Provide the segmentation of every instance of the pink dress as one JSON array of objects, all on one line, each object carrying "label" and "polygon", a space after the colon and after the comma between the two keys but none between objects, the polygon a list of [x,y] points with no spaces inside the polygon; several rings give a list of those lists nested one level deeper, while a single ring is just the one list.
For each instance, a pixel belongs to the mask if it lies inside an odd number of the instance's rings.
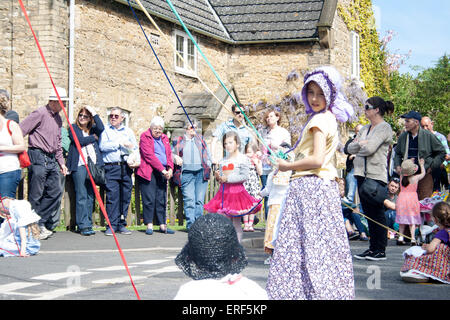
[{"label": "pink dress", "polygon": [[421,224],[420,205],[417,192],[417,183],[415,184],[410,184],[406,187],[400,186],[400,192],[397,199],[396,206],[396,218],[395,222],[399,224],[412,225],[412,224],[419,225]]}]

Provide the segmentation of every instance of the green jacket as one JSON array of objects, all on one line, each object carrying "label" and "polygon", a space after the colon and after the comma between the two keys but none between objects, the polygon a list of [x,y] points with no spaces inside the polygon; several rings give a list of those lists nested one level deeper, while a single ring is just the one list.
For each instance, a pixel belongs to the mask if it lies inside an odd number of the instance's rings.
[{"label": "green jacket", "polygon": [[[432,133],[419,127],[418,138],[418,157],[423,158],[425,162],[424,166],[426,170],[439,168],[445,159],[446,152],[444,147],[437,137]],[[398,142],[395,148],[394,166],[396,167],[401,166],[401,164],[404,159],[404,155],[406,147],[406,139],[408,132],[403,132],[398,139]]]}]

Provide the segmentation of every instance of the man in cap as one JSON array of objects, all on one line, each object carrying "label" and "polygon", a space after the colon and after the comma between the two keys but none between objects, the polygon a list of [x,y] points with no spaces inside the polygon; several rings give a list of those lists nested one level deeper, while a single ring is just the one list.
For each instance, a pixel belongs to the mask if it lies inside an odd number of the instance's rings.
[{"label": "man in cap", "polygon": [[[36,213],[40,215],[41,219],[38,224],[41,230],[40,240],[46,239],[53,233],[45,227],[52,213],[56,211],[62,191],[60,180],[59,171],[66,175],[68,171],[63,158],[61,139],[61,134],[62,120],[59,113],[62,109],[55,92],[49,96],[48,104],[35,110],[19,124],[24,136],[28,135],[28,153],[30,158],[31,164],[29,171],[28,199]],[[65,106],[69,99],[64,88],[57,87],[58,94]]]},{"label": "man in cap", "polygon": [[441,191],[441,181],[445,189],[448,189],[449,183],[447,175],[445,168],[450,160],[450,150],[448,145],[447,138],[442,134],[438,132],[433,129],[434,125],[434,121],[432,121],[428,116],[424,116],[421,121],[421,125],[423,129],[427,130],[434,134],[442,144],[444,146],[446,153],[445,157],[445,161],[442,163],[438,169],[434,169],[432,172],[434,187],[433,185],[433,190]]},{"label": "man in cap", "polygon": [[425,159],[425,164],[426,176],[418,183],[418,194],[419,200],[430,197],[433,191],[433,179],[431,173],[433,169],[439,168],[445,159],[445,149],[436,136],[429,131],[421,128],[420,123],[422,117],[420,113],[415,111],[410,111],[400,117],[405,119],[405,131],[399,136],[397,145],[395,149],[394,165],[398,174],[400,174],[402,162],[407,159],[414,159],[414,163],[418,165],[418,159],[421,158]]}]

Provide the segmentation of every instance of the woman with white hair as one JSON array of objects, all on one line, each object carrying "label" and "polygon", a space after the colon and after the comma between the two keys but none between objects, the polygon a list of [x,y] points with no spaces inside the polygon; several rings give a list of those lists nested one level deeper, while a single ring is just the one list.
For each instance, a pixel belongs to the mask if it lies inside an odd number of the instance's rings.
[{"label": "woman with white hair", "polygon": [[167,182],[172,177],[174,165],[173,165],[171,148],[169,138],[163,133],[164,127],[164,121],[161,117],[157,116],[152,119],[149,129],[141,134],[139,148],[140,146],[141,163],[136,172],[140,187],[142,197],[144,222],[147,226],[146,234],[150,235],[153,234],[153,219],[155,215],[160,226],[160,232],[173,235],[174,231],[167,228],[166,223],[166,202]]}]

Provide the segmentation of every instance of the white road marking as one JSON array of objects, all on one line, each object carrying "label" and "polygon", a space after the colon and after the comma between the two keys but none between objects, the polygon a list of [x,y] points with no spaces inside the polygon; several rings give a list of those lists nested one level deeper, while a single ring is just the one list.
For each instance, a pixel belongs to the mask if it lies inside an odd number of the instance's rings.
[{"label": "white road marking", "polygon": [[[118,266],[103,267],[101,268],[87,269],[90,271],[115,271],[126,270],[125,267],[125,266],[118,265]],[[136,267],[134,266],[128,266],[129,269]]]},{"label": "white road marking", "polygon": [[36,282],[37,283],[23,282],[13,282],[8,284],[2,285],[0,285],[0,294],[11,295],[34,296],[37,296],[37,294],[26,293],[16,292],[16,290],[19,290],[30,287],[39,285],[42,283]]},{"label": "white road marking", "polygon": [[47,300],[56,299],[56,298],[70,294],[78,293],[79,292],[87,289],[88,288],[78,287],[80,286],[77,286],[73,287],[69,287],[41,293],[37,297],[30,300]]},{"label": "white road marking", "polygon": [[142,272],[158,274],[160,273],[171,272],[181,272],[181,271],[178,267],[174,265],[175,266],[168,266],[158,269],[149,270],[145,270]]},{"label": "white road marking", "polygon": [[65,278],[74,277],[78,277],[84,275],[92,273],[90,272],[63,272],[59,273],[54,273],[46,274],[34,277],[31,279],[40,280],[55,281],[60,280]]},{"label": "white road marking", "polygon": [[[130,282],[130,277],[128,276],[123,276],[125,277],[112,278],[96,280],[92,281],[92,283],[97,284],[116,284]],[[142,280],[148,278],[145,276],[132,276],[133,282],[136,282],[136,280]]]},{"label": "white road marking", "polygon": [[163,263],[168,261],[170,261],[165,259],[161,259],[159,260],[147,260],[145,261],[132,263],[132,264],[143,265],[150,265]]}]

